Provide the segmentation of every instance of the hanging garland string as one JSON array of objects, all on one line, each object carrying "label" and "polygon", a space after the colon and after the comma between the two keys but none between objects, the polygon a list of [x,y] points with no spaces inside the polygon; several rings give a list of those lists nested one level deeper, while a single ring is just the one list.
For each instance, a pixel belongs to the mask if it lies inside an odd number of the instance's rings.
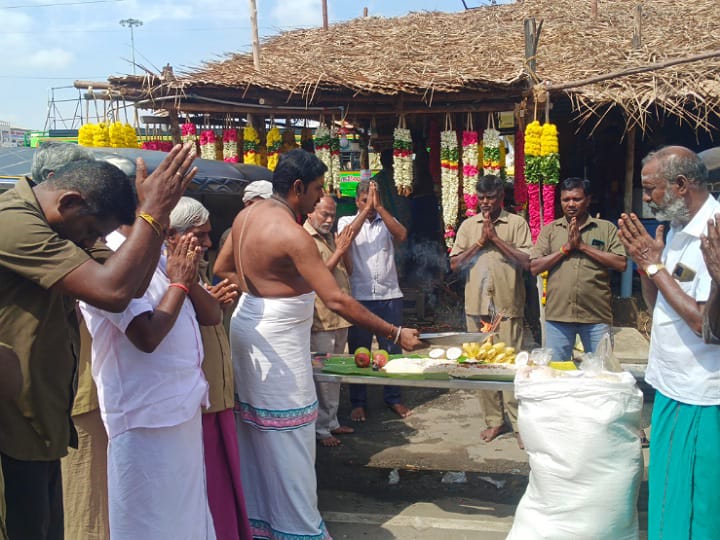
[{"label": "hanging garland string", "polygon": [[478,198],[476,190],[476,186],[479,176],[479,137],[477,132],[473,130],[472,114],[468,113],[466,125],[466,129],[462,135],[462,154],[463,164],[462,175],[463,199],[465,210],[465,216],[470,217],[477,214]]},{"label": "hanging garland string", "polygon": [[412,193],[413,187],[413,164],[412,155],[413,145],[411,133],[407,127],[405,117],[401,115],[398,124],[393,133],[393,172],[394,180],[397,192],[400,196],[408,196]]},{"label": "hanging garland string", "polygon": [[441,195],[442,213],[445,230],[444,237],[448,251],[453,247],[456,234],[455,229],[457,221],[459,200],[458,193],[459,189],[458,170],[459,155],[457,134],[452,127],[452,122],[449,115],[446,115],[446,122],[445,131],[441,132]]},{"label": "hanging garland string", "polygon": [[325,125],[323,119],[317,128],[313,139],[315,150],[315,154],[326,166],[328,170],[325,176],[325,181],[326,191],[329,193],[334,193],[333,177],[331,171],[332,164],[331,160],[330,143],[331,136],[329,128]]},{"label": "hanging garland string", "polygon": [[279,159],[280,149],[282,145],[282,134],[279,128],[273,125],[268,133],[266,137],[267,149],[267,159],[268,169],[274,171],[277,166]]},{"label": "hanging garland string", "polygon": [[331,178],[331,189],[329,193],[339,195],[340,189],[340,173],[342,169],[340,161],[340,139],[338,131],[333,122],[333,125],[330,131],[330,161],[331,165],[329,173]]},{"label": "hanging garland string", "polygon": [[540,158],[540,168],[543,181],[543,191],[542,195],[543,205],[543,223],[547,224],[555,219],[554,209],[555,191],[560,178],[560,159],[559,152],[558,133],[556,125],[548,122],[542,126]]},{"label": "hanging garland string", "polygon": [[260,141],[259,135],[253,126],[247,125],[243,131],[243,162],[247,164],[260,165],[261,163],[261,155],[259,147]]},{"label": "hanging garland string", "polygon": [[514,197],[517,213],[523,213],[527,211],[528,195],[528,188],[525,177],[525,155],[524,132],[519,124],[515,136],[515,150],[514,157],[515,161],[514,168]]},{"label": "hanging garland string", "polygon": [[528,202],[529,224],[533,243],[537,239],[542,225],[540,211],[540,183],[542,179],[541,166],[541,142],[542,128],[537,120],[535,120],[526,126],[525,133],[524,147],[525,151],[525,175],[528,191]]}]

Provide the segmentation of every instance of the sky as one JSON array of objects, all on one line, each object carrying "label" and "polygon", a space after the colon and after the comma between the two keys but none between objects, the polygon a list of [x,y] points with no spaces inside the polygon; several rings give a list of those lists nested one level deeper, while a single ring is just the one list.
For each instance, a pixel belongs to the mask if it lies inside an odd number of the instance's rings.
[{"label": "sky", "polygon": [[[130,29],[119,24],[122,19],[139,19],[144,24],[134,29],[135,62],[157,73],[168,62],[175,68],[198,66],[202,61],[220,58],[224,53],[250,51],[251,36],[248,0],[0,0],[0,20],[4,21],[0,38],[0,111],[0,121],[8,122],[15,127],[40,130],[44,128],[48,114],[49,95],[54,92],[58,111],[52,110],[58,128],[64,127],[61,118],[65,118],[68,127],[76,111],[78,91],[71,87],[75,80],[105,81],[108,76],[129,74],[133,72]],[[463,0],[328,0],[329,23],[349,20],[362,15],[363,7],[368,7],[369,15],[390,17],[404,15],[412,11],[436,11],[455,12],[464,10]],[[322,22],[321,0],[257,0],[259,36],[270,36],[292,28],[321,26]],[[492,0],[465,0],[468,7],[490,4]]]}]

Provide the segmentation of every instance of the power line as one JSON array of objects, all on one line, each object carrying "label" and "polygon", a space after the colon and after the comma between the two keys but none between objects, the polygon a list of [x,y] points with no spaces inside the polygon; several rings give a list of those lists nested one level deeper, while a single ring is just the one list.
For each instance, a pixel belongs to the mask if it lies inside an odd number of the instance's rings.
[{"label": "power line", "polygon": [[48,7],[64,6],[79,5],[91,4],[110,3],[122,2],[126,0],[80,0],[82,1],[68,2],[51,3],[43,4],[26,4],[18,5],[0,6],[0,9],[23,9],[27,8]]}]

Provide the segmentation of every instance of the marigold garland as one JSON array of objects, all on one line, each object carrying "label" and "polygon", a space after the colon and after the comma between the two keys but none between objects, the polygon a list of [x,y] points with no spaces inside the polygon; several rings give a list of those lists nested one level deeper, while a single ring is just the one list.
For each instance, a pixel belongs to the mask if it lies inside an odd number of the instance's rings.
[{"label": "marigold garland", "polygon": [[545,123],[542,128],[541,141],[541,162],[540,167],[543,180],[543,222],[546,224],[554,220],[555,216],[554,210],[555,190],[560,178],[560,159],[559,152],[558,133],[556,125],[551,123]]},{"label": "marigold garland", "polygon": [[412,193],[413,187],[413,161],[412,157],[413,149],[413,145],[411,133],[409,129],[402,127],[395,127],[393,134],[393,175],[397,193],[401,196],[408,196]]},{"label": "marigold garland", "polygon": [[134,127],[128,123],[125,123],[123,127],[124,141],[124,146],[128,148],[138,148],[138,139],[136,131]]},{"label": "marigold garland", "polygon": [[88,123],[81,126],[78,133],[78,145],[89,147],[138,148],[137,136],[133,127],[129,124],[117,121],[110,124],[104,123],[92,124],[94,123]]},{"label": "marigold garland", "polygon": [[465,210],[465,215],[469,217],[477,214],[478,198],[476,190],[476,186],[479,175],[479,160],[478,133],[473,131],[464,131],[462,135],[463,178],[463,194]]},{"label": "marigold garland", "polygon": [[257,165],[261,165],[260,139],[256,130],[251,126],[246,126],[243,131],[243,163]]},{"label": "marigold garland", "polygon": [[226,162],[235,163],[239,163],[238,142],[238,134],[236,129],[223,129],[223,160]]},{"label": "marigold garland", "polygon": [[110,142],[109,129],[107,123],[102,122],[97,125],[97,129],[93,132],[93,146],[98,147],[110,147]]},{"label": "marigold garland", "polygon": [[458,171],[459,152],[458,150],[457,133],[453,130],[441,131],[441,197],[442,213],[445,229],[444,238],[449,251],[454,244],[455,234],[455,230],[458,214],[458,192],[459,188]]},{"label": "marigold garland", "polygon": [[91,123],[83,124],[79,129],[78,136],[78,143],[80,146],[91,147],[93,146],[94,136],[97,126]]},{"label": "marigold garland", "polygon": [[274,126],[270,130],[267,134],[266,140],[268,169],[274,171],[278,163],[280,150],[282,143],[282,134],[279,128]]}]

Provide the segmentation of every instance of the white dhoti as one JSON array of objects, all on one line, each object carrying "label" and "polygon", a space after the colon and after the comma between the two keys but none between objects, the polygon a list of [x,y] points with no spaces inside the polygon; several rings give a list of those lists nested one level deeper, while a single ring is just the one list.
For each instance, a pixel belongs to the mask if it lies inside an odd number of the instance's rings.
[{"label": "white dhoti", "polygon": [[165,428],[139,428],[129,430],[111,439],[108,445],[108,489],[110,530],[112,540],[135,540],[142,539],[165,540],[216,540],[215,532],[208,504],[203,453],[201,416],[199,408],[197,414],[189,421],[179,425]]},{"label": "white dhoti", "polygon": [[246,503],[254,538],[278,540],[322,540],[330,538],[317,507],[315,465],[315,422],[317,415],[317,401],[310,360],[310,333],[314,303],[314,292],[291,298],[261,298],[244,293],[231,320],[231,340],[237,397],[236,416],[241,461],[241,476],[246,487]]}]

